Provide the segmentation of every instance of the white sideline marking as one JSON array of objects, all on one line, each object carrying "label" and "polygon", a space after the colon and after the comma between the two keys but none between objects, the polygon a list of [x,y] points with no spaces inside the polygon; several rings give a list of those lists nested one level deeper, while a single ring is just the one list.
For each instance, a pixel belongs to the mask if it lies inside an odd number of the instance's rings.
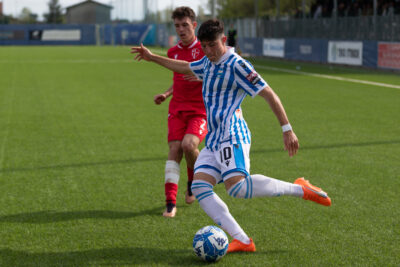
[{"label": "white sideline marking", "polygon": [[272,67],[259,65],[255,65],[256,68],[266,69],[276,71],[284,72],[303,75],[311,76],[321,78],[350,82],[364,84],[377,86],[390,88],[399,89],[400,89],[400,85],[389,84],[376,82],[362,80],[349,78],[344,78],[344,77],[328,75],[322,74],[312,73],[300,71],[281,68]]},{"label": "white sideline marking", "polygon": [[[363,84],[390,88],[399,89],[400,89],[400,85],[389,84],[377,82],[363,80],[348,78],[337,76],[313,73],[301,71],[287,69],[283,68],[279,68],[267,66],[259,65],[255,65],[256,68],[259,68],[271,70],[296,74],[311,76],[321,78],[336,80]],[[152,51],[159,54],[165,54],[165,51],[160,50],[156,49],[153,49]]]}]

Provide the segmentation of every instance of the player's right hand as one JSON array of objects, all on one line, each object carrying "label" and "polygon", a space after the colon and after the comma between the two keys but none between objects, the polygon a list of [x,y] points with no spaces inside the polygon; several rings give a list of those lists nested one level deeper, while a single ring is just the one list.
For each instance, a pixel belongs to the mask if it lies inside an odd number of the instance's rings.
[{"label": "player's right hand", "polygon": [[141,44],[140,47],[131,47],[131,54],[137,54],[134,59],[139,61],[143,59],[147,61],[150,61],[153,54],[152,55],[151,51]]},{"label": "player's right hand", "polygon": [[283,133],[284,149],[288,151],[290,157],[292,157],[297,154],[297,152],[299,148],[299,142],[297,137],[293,131],[291,130]]},{"label": "player's right hand", "polygon": [[159,105],[160,104],[165,101],[167,97],[166,96],[165,94],[159,94],[155,96],[154,95],[154,100],[155,104]]}]

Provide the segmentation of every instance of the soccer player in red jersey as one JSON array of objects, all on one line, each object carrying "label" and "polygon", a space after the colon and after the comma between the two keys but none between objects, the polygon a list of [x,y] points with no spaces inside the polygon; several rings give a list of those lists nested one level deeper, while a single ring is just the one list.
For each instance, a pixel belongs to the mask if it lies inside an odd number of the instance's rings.
[{"label": "soccer player in red jersey", "polygon": [[[176,199],[180,174],[180,162],[184,154],[186,159],[188,180],[185,196],[186,203],[191,204],[195,199],[191,191],[191,186],[193,178],[193,174],[194,164],[199,153],[198,146],[204,138],[207,132],[206,113],[202,96],[202,82],[188,78],[181,74],[174,72],[173,77],[173,84],[168,90],[161,94],[154,96],[154,102],[159,105],[172,95],[172,98],[169,105],[168,120],[168,140],[169,148],[168,159],[165,166],[165,185],[166,209],[162,215],[166,217],[174,217],[176,213]],[[194,11],[188,7],[177,7],[172,14],[176,32],[180,40],[177,45],[169,49],[167,54],[169,58],[183,60],[190,62],[200,60],[204,55],[200,43],[196,38],[195,31],[197,24]]]}]

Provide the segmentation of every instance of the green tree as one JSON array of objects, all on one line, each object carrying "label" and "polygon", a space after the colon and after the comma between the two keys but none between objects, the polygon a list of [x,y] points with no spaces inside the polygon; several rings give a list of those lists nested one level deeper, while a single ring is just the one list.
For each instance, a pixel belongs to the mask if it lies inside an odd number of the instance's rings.
[{"label": "green tree", "polygon": [[36,23],[38,15],[33,13],[32,13],[30,9],[26,7],[24,7],[21,12],[18,18],[21,23],[30,24]]},{"label": "green tree", "polygon": [[[255,17],[255,8],[257,4],[258,10],[258,17],[271,17],[276,16],[277,10],[277,0],[216,0],[216,8],[218,17],[223,19],[228,18]],[[294,15],[297,9],[302,7],[302,0],[279,0],[279,15]],[[211,11],[211,7],[213,0],[209,0],[208,5]],[[306,0],[307,4],[315,0]]]},{"label": "green tree", "polygon": [[49,12],[49,13],[44,14],[47,24],[48,23],[60,24],[63,23],[63,16],[61,6],[59,3],[59,0],[51,0],[48,2]]}]

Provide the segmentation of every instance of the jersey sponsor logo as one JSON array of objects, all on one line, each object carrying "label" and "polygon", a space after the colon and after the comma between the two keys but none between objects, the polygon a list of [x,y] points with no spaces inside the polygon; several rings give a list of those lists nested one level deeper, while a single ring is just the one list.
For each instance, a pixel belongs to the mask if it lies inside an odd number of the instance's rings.
[{"label": "jersey sponsor logo", "polygon": [[253,71],[254,72],[252,72],[246,76],[247,80],[253,84],[253,85],[257,84],[260,80],[260,75],[259,77],[258,73]]},{"label": "jersey sponsor logo", "polygon": [[192,55],[193,59],[195,59],[199,56],[200,52],[201,51],[197,48],[193,48],[195,49],[192,49]]}]

